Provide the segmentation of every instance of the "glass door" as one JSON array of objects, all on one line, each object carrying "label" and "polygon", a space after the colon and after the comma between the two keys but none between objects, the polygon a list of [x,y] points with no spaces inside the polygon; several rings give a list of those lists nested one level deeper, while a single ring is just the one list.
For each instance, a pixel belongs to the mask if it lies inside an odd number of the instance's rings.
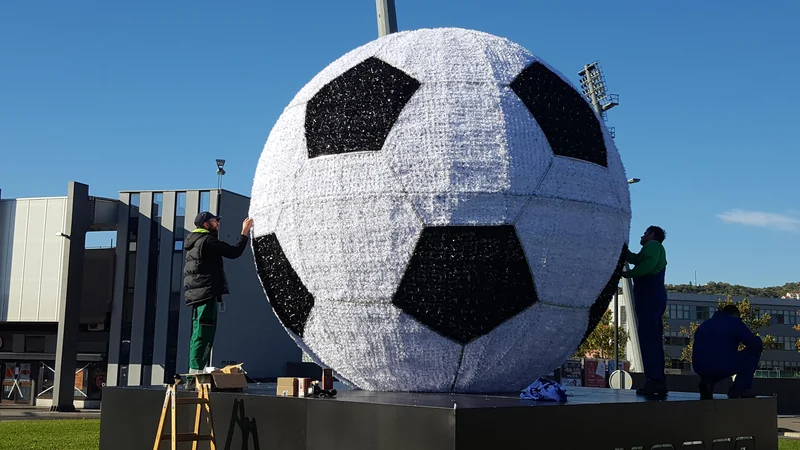
[{"label": "glass door", "polygon": [[31,363],[6,362],[4,365],[4,374],[3,381],[2,398],[4,402],[26,404],[31,402],[32,389],[31,374]]}]

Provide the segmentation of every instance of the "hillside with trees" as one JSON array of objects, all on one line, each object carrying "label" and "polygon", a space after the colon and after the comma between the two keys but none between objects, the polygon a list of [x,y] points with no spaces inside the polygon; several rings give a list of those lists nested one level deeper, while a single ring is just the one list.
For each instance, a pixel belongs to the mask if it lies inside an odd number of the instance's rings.
[{"label": "hillside with trees", "polygon": [[701,294],[727,296],[759,297],[768,298],[779,298],[789,292],[800,292],[800,282],[792,282],[779,286],[757,288],[720,282],[715,282],[711,281],[704,285],[681,284],[677,285],[666,285],[668,292],[695,294]]}]

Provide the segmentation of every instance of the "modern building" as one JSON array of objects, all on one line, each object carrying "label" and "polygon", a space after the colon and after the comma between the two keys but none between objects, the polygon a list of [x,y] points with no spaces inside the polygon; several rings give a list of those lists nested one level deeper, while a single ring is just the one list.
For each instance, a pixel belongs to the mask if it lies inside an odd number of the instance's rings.
[{"label": "modern building", "polygon": [[[209,210],[224,217],[220,239],[234,243],[249,209],[249,198],[226,190],[124,191],[115,199],[89,196],[87,185],[71,182],[66,197],[0,199],[0,366],[1,402],[54,405],[53,409],[68,410],[75,404],[100,400],[104,385],[144,385],[168,383],[176,372],[185,372],[188,367],[188,343],[190,335],[190,309],[184,306],[182,295],[183,237],[194,228],[193,220],[198,211]],[[251,378],[273,378],[284,374],[287,363],[300,361],[302,353],[283,330],[271,310],[259,282],[249,247],[241,258],[225,262],[231,292],[220,315],[211,366],[242,363]],[[86,234],[95,231],[116,232],[116,246],[107,248],[86,248]]]},{"label": "modern building", "polygon": [[[769,335],[775,338],[778,345],[777,349],[765,351],[762,355],[759,376],[782,377],[793,377],[800,373],[800,354],[797,347],[797,341],[800,337],[800,332],[794,330],[794,326],[800,323],[800,300],[776,298],[759,298],[753,297],[748,299],[753,308],[758,308],[759,316],[770,315],[770,325],[759,330],[761,336]],[[726,299],[726,296],[673,293],[668,293],[667,322],[670,328],[665,333],[665,347],[673,369],[678,369],[685,373],[691,373],[691,365],[681,360],[682,349],[689,343],[689,337],[680,332],[681,327],[688,329],[692,322],[699,323],[709,318],[717,309],[718,302]],[[741,302],[745,297],[732,297],[733,302]]]}]

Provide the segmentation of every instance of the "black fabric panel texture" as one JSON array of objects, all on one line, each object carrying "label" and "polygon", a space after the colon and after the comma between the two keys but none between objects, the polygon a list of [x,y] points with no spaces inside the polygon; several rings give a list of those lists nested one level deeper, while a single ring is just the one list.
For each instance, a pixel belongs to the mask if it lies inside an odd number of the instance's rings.
[{"label": "black fabric panel texture", "polygon": [[[622,269],[625,263],[625,259],[628,249],[627,245],[624,245],[617,265],[612,275],[607,284],[591,307],[589,313],[589,322],[584,336],[581,342],[583,344],[599,323],[603,315],[608,309],[614,294],[618,289],[621,277]],[[628,314],[633,314],[633,311],[629,311]]]},{"label": "black fabric panel texture", "polygon": [[508,319],[520,313],[538,300],[534,282],[522,246],[512,225],[494,226],[448,226],[426,227],[423,231],[393,299],[393,304],[439,334],[464,345],[489,332]]},{"label": "black fabric panel texture", "polygon": [[318,91],[308,103],[305,119],[305,132],[309,159],[325,155],[334,155],[352,152],[371,151],[378,151],[382,148],[386,138],[402,110],[421,85],[417,80],[398,69],[372,56],[334,79]]},{"label": "black fabric panel texture", "polygon": [[314,305],[314,299],[312,295],[304,285],[286,257],[275,234],[273,233],[253,239],[253,247],[258,275],[270,303],[283,325],[295,334],[302,337],[306,322]]},{"label": "black fabric panel texture", "polygon": [[530,112],[543,131],[555,155],[581,160],[607,167],[607,151],[600,124],[592,108],[575,89],[541,63],[534,62],[522,71],[515,79],[510,86]]}]

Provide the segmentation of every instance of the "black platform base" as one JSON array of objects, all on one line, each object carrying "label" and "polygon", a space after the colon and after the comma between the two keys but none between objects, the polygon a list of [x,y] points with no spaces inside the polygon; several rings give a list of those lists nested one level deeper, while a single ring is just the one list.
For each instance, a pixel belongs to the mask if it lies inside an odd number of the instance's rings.
[{"label": "black platform base", "polygon": [[[469,395],[378,393],[359,391],[343,391],[334,399],[277,398],[274,385],[253,385],[242,393],[211,393],[211,402],[218,449],[292,450],[418,450],[595,449],[599,450],[664,448],[703,450],[777,450],[777,424],[776,401],[775,397],[730,400],[719,395],[715,400],[701,401],[697,394],[671,393],[666,401],[644,401],[633,392],[607,389],[571,388],[568,404],[559,404],[519,400],[515,394],[485,396]],[[103,392],[100,450],[139,450],[152,448],[164,398],[164,387],[123,388],[107,387]],[[179,410],[178,432],[192,431],[194,406]],[[198,448],[205,449],[209,445],[202,442]],[[168,449],[168,440],[160,448]],[[194,392],[180,392],[190,397]]]}]

